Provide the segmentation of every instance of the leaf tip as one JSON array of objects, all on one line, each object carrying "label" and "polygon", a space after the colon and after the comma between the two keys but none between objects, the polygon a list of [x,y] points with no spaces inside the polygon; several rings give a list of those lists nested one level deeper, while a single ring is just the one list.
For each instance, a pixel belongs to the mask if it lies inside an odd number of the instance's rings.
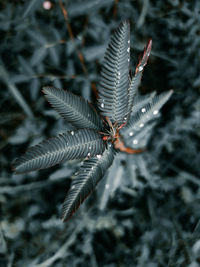
[{"label": "leaf tip", "polygon": [[43,94],[47,94],[48,93],[50,88],[52,87],[48,86],[43,86],[42,89]]}]

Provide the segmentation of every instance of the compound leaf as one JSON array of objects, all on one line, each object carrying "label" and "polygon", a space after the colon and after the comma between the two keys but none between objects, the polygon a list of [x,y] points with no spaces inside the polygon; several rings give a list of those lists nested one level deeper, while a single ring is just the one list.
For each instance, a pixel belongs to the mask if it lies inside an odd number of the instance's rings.
[{"label": "compound leaf", "polygon": [[84,99],[68,91],[67,91],[53,87],[44,87],[43,90],[44,93],[46,98],[53,107],[58,111],[60,115],[74,126],[77,128],[88,128],[97,130],[101,130],[102,128],[102,121],[100,117],[96,112],[94,108]]},{"label": "compound leaf", "polygon": [[131,136],[133,136],[135,132],[142,130],[146,123],[155,118],[158,116],[158,113],[161,108],[168,100],[172,94],[174,90],[170,90],[159,95],[154,96],[154,98],[150,98],[151,102],[150,102],[145,105],[137,112],[132,116],[127,124],[124,128],[122,128],[120,132],[125,136],[127,134]]},{"label": "compound leaf", "polygon": [[103,153],[102,155],[98,155],[90,159],[86,159],[83,163],[77,175],[73,179],[71,187],[67,195],[63,205],[62,218],[63,222],[69,220],[73,214],[78,208],[80,205],[86,198],[94,189],[97,184],[102,178],[107,170],[111,165],[113,161],[115,153],[113,147],[108,147]]},{"label": "compound leaf", "polygon": [[150,40],[147,45],[145,49],[144,50],[143,56],[141,60],[139,62],[136,68],[135,74],[131,81],[131,82],[128,89],[129,98],[128,101],[128,114],[130,115],[133,106],[134,100],[135,94],[136,96],[138,92],[138,88],[140,84],[142,76],[143,71],[149,57],[151,49],[152,43],[152,41]]},{"label": "compound leaf", "polygon": [[146,104],[151,103],[156,94],[156,91],[153,92],[148,94],[142,95],[138,91],[134,97],[134,104],[131,111],[131,115],[133,115],[143,108]]},{"label": "compound leaf", "polygon": [[136,150],[141,149],[145,149],[151,136],[152,136],[152,130],[155,125],[156,125],[157,121],[155,120],[148,123],[141,129],[141,128],[135,131],[130,131],[128,135],[127,133],[126,136],[123,136],[123,140],[124,140],[126,146]]},{"label": "compound leaf", "polygon": [[102,154],[105,148],[105,145],[102,139],[100,134],[91,129],[82,129],[78,130],[64,133],[56,137],[45,140],[37,145],[29,148],[26,153],[19,158],[13,163],[13,167],[16,173],[24,173],[36,170],[50,167],[67,160],[76,159],[81,158],[92,157],[98,154]]},{"label": "compound leaf", "polygon": [[130,48],[130,26],[128,22],[124,20],[121,24],[112,37],[105,54],[104,60],[102,68],[100,82],[98,90],[99,92],[98,106],[100,110],[102,115],[108,117],[112,123],[117,122],[120,124],[124,122],[126,119],[128,103],[128,96],[129,74]]}]

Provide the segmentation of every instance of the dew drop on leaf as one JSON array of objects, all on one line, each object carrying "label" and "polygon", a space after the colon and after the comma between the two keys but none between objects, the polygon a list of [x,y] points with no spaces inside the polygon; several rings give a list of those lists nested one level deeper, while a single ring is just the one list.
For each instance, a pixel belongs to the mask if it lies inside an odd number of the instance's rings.
[{"label": "dew drop on leaf", "polygon": [[73,189],[75,188],[75,185],[74,185],[70,188]]},{"label": "dew drop on leaf", "polygon": [[130,48],[127,48],[127,52],[129,53],[130,52]]},{"label": "dew drop on leaf", "polygon": [[139,126],[140,128],[144,127],[144,124],[142,122]]},{"label": "dew drop on leaf", "polygon": [[147,109],[143,108],[140,110],[144,113],[147,111],[145,110]]},{"label": "dew drop on leaf", "polygon": [[153,113],[155,115],[159,114],[158,113],[158,110],[154,110]]},{"label": "dew drop on leaf", "polygon": [[74,135],[74,131],[71,131],[71,135]]},{"label": "dew drop on leaf", "polygon": [[141,71],[143,70],[143,67],[141,66],[139,66],[138,70]]},{"label": "dew drop on leaf", "polygon": [[133,142],[133,144],[138,144],[138,140],[136,139],[134,139]]},{"label": "dew drop on leaf", "polygon": [[91,154],[92,153],[88,153],[87,156],[89,157]]},{"label": "dew drop on leaf", "polygon": [[101,107],[104,108],[104,103],[101,103]]},{"label": "dew drop on leaf", "polygon": [[108,184],[106,184],[105,187],[107,189],[109,189],[110,185]]},{"label": "dew drop on leaf", "polygon": [[101,158],[101,155],[99,155],[95,156],[99,159]]},{"label": "dew drop on leaf", "polygon": [[133,132],[131,132],[130,131],[129,136],[133,136]]}]

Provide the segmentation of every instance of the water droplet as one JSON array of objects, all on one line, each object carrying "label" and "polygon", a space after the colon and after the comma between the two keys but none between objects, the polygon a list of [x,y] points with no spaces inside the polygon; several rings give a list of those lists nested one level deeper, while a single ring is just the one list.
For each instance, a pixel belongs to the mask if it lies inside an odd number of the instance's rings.
[{"label": "water droplet", "polygon": [[128,54],[130,52],[130,48],[128,46],[127,50]]},{"label": "water droplet", "polygon": [[143,66],[139,66],[138,70],[141,71],[143,70]]},{"label": "water droplet", "polygon": [[50,10],[52,7],[52,3],[50,1],[47,1],[43,2],[43,8],[47,10]]},{"label": "water droplet", "polygon": [[74,135],[74,131],[71,131],[71,135]]},{"label": "water droplet", "polygon": [[112,147],[112,144],[107,145],[110,147]]},{"label": "water droplet", "polygon": [[95,156],[99,159],[101,158],[101,155],[99,155]]},{"label": "water droplet", "polygon": [[138,144],[138,140],[136,139],[134,139],[133,142],[133,144]]},{"label": "water droplet", "polygon": [[140,110],[144,113],[147,111],[145,110],[147,109],[143,108]]},{"label": "water droplet", "polygon": [[104,108],[104,103],[101,103],[101,107]]},{"label": "water droplet", "polygon": [[133,132],[131,132],[130,131],[129,136],[133,136]]},{"label": "water droplet", "polygon": [[88,157],[92,154],[90,153],[86,154],[88,155]]},{"label": "water droplet", "polygon": [[117,73],[120,78],[121,73],[119,72]]},{"label": "water droplet", "polygon": [[89,149],[91,149],[91,146],[89,146]]},{"label": "water droplet", "polygon": [[110,185],[108,184],[106,184],[105,187],[107,189],[109,189]]},{"label": "water droplet", "polygon": [[142,122],[139,126],[140,128],[144,127],[144,124]]},{"label": "water droplet", "polygon": [[128,57],[128,62],[130,62],[130,59]]},{"label": "water droplet", "polygon": [[128,120],[127,119],[127,117],[124,117],[124,121]]},{"label": "water droplet", "polygon": [[82,40],[82,37],[80,33],[78,36],[77,34],[77,38],[80,40]]},{"label": "water droplet", "polygon": [[159,114],[158,113],[158,110],[154,110],[153,113],[155,115]]},{"label": "water droplet", "polygon": [[73,189],[75,188],[75,185],[74,185],[70,188]]},{"label": "water droplet", "polygon": [[128,45],[130,42],[130,40],[128,40]]}]

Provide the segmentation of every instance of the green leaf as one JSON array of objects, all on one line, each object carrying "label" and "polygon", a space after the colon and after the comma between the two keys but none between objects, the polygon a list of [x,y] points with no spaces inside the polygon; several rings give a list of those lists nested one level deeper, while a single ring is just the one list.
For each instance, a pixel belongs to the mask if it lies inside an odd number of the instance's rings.
[{"label": "green leaf", "polygon": [[98,154],[102,154],[105,148],[105,145],[102,139],[100,134],[91,129],[82,129],[79,130],[68,132],[61,134],[57,137],[45,140],[37,145],[29,148],[26,153],[16,160],[13,164],[13,169],[18,173],[24,173],[50,167],[67,160],[76,159],[81,158],[92,157]]},{"label": "green leaf", "polygon": [[115,151],[112,147],[108,146],[108,150],[107,148],[102,155],[98,155],[95,157],[90,159],[86,159],[83,163],[77,175],[73,179],[71,187],[67,195],[63,205],[62,218],[63,222],[69,220],[73,214],[78,208],[80,205],[86,198],[94,189],[97,184],[102,178],[107,170],[111,165],[114,159]]},{"label": "green leaf", "polygon": [[128,103],[128,114],[130,115],[133,105],[135,96],[138,94],[138,88],[140,84],[144,68],[147,63],[147,61],[149,57],[151,49],[152,43],[152,41],[150,40],[147,45],[145,49],[144,50],[143,56],[141,60],[139,62],[136,68],[135,74],[131,81],[131,82],[128,89],[129,98]]},{"label": "green leaf", "polygon": [[125,122],[127,113],[128,103],[129,72],[130,50],[130,26],[128,22],[124,20],[121,24],[112,37],[105,54],[104,60],[102,68],[101,75],[100,84],[98,89],[99,93],[98,106],[100,110],[102,115],[108,117],[112,123],[117,122],[120,124]]},{"label": "green leaf", "polygon": [[92,105],[82,98],[73,94],[72,92],[66,91],[62,89],[58,89],[54,87],[44,87],[43,90],[44,93],[46,98],[53,107],[58,111],[60,115],[74,126],[78,128],[88,128],[97,130],[101,130],[102,128],[102,121],[100,117],[96,112]]},{"label": "green leaf", "polygon": [[125,136],[128,135],[133,136],[136,132],[141,131],[142,131],[146,123],[152,120],[158,116],[159,111],[161,108],[168,100],[171,96],[173,92],[173,90],[171,90],[155,96],[153,98],[149,97],[150,102],[146,104],[137,112],[132,116],[126,126],[120,130],[120,133]]}]

